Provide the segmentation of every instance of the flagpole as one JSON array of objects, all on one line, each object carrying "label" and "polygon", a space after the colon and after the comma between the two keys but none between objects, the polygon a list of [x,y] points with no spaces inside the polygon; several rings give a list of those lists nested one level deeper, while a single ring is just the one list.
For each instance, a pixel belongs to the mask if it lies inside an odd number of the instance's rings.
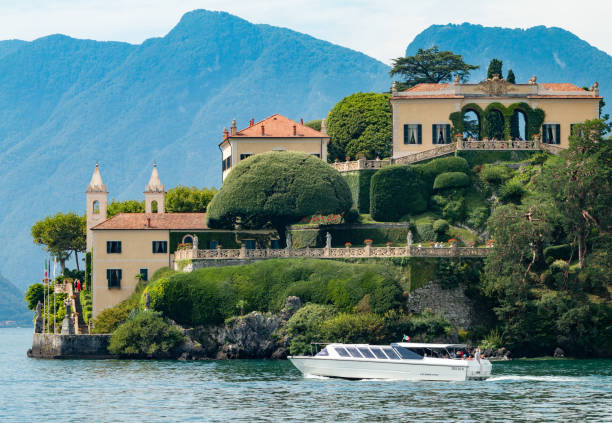
[{"label": "flagpole", "polygon": [[47,262],[45,258],[44,268],[43,281],[43,333],[45,333],[46,323],[45,325],[46,313],[46,292],[45,288],[46,288],[47,267]]},{"label": "flagpole", "polygon": [[53,332],[55,335],[56,331],[56,300],[55,287],[56,275],[55,277],[56,269],[56,257],[54,257],[54,263],[53,292],[53,309],[54,313],[53,314],[54,318],[53,327]]}]

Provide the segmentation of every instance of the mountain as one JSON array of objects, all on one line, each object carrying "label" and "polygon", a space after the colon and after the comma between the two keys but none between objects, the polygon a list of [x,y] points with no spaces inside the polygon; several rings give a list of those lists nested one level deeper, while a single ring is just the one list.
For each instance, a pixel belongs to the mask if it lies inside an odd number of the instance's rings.
[{"label": "mountain", "polygon": [[427,48],[437,45],[443,50],[449,50],[463,55],[467,63],[479,65],[480,69],[472,73],[471,80],[478,81],[485,78],[489,62],[493,57],[503,61],[504,77],[509,69],[513,69],[517,83],[526,83],[534,74],[542,82],[570,82],[576,85],[590,87],[595,81],[599,82],[601,95],[608,99],[612,94],[612,56],[592,46],[572,33],[561,28],[538,26],[527,29],[514,29],[476,25],[465,23],[459,25],[433,25],[422,32],[407,46],[406,55],[414,55],[419,48]]},{"label": "mountain", "polygon": [[41,249],[33,245],[29,232],[32,224],[46,215],[69,210],[84,212],[85,201],[84,192],[95,164],[98,160],[112,199],[141,198],[153,162],[157,161],[163,182],[168,188],[180,184],[204,186],[220,185],[221,167],[218,146],[223,130],[236,117],[239,126],[245,127],[250,118],[261,119],[275,113],[308,120],[323,117],[339,99],[357,91],[379,91],[389,89],[390,81],[386,65],[363,54],[288,29],[254,24],[226,13],[198,10],[186,14],[166,36],[147,40],[140,45],[75,39],[62,35],[52,35],[29,42],[14,40],[0,42],[0,201],[0,269],[22,289],[40,279],[39,264],[43,261]]},{"label": "mountain", "polygon": [[18,324],[23,325],[30,325],[32,322],[33,313],[28,310],[25,303],[23,293],[18,290],[14,285],[0,274],[0,326],[1,328],[6,320],[14,321]]}]

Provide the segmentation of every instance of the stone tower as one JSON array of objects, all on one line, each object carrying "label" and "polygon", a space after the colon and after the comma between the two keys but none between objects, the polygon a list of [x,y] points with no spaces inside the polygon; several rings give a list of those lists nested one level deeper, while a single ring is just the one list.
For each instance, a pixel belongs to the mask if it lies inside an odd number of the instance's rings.
[{"label": "stone tower", "polygon": [[155,202],[157,205],[157,213],[165,213],[165,194],[166,194],[164,185],[161,183],[157,169],[156,164],[155,164],[152,171],[150,179],[148,183],[145,188],[145,213],[153,213],[153,206]]},{"label": "stone tower", "polygon": [[107,210],[108,194],[106,186],[103,184],[98,164],[96,164],[91,180],[86,191],[86,215],[87,237],[87,251],[91,251],[93,246],[93,240],[91,228],[107,219]]}]

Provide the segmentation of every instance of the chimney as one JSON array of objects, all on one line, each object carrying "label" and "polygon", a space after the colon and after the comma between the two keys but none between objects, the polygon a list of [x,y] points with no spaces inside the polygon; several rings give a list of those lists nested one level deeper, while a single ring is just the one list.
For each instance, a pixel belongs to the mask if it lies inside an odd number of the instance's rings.
[{"label": "chimney", "polygon": [[150,229],[151,225],[151,218],[149,217],[147,217],[147,220],[146,227],[149,227]]},{"label": "chimney", "polygon": [[235,136],[237,131],[236,124],[236,119],[233,119],[232,124],[230,130],[230,132],[231,136]]},{"label": "chimney", "polygon": [[254,118],[251,118],[250,122],[249,120],[249,127],[252,127],[254,124]]},{"label": "chimney", "polygon": [[296,136],[296,125],[293,125],[293,136]]},{"label": "chimney", "polygon": [[263,124],[261,127],[261,135],[264,136],[265,134],[265,128]]},{"label": "chimney", "polygon": [[224,128],[223,131],[223,138],[224,140],[228,138],[229,134],[227,128]]},{"label": "chimney", "polygon": [[303,125],[303,118],[300,118],[300,125]]},{"label": "chimney", "polygon": [[326,119],[322,119],[321,124],[321,128],[320,132],[325,135],[327,135],[326,123]]}]

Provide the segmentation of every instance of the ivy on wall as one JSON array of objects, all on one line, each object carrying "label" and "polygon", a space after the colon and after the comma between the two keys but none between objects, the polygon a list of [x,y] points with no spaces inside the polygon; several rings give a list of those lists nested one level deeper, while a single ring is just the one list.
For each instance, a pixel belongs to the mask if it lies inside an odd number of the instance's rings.
[{"label": "ivy on wall", "polygon": [[488,105],[484,110],[478,105],[474,103],[470,103],[462,107],[461,111],[451,113],[448,118],[452,123],[452,133],[453,137],[464,132],[464,116],[467,112],[471,111],[475,112],[478,116],[480,124],[480,138],[483,139],[488,129],[489,124],[487,117],[491,112],[495,110],[500,112],[504,119],[504,138],[509,141],[511,130],[511,119],[515,111],[521,111],[525,114],[526,120],[526,139],[531,139],[534,135],[539,133],[540,129],[545,117],[545,112],[539,108],[534,109],[524,102],[514,103],[506,107],[501,103],[495,102]]}]

